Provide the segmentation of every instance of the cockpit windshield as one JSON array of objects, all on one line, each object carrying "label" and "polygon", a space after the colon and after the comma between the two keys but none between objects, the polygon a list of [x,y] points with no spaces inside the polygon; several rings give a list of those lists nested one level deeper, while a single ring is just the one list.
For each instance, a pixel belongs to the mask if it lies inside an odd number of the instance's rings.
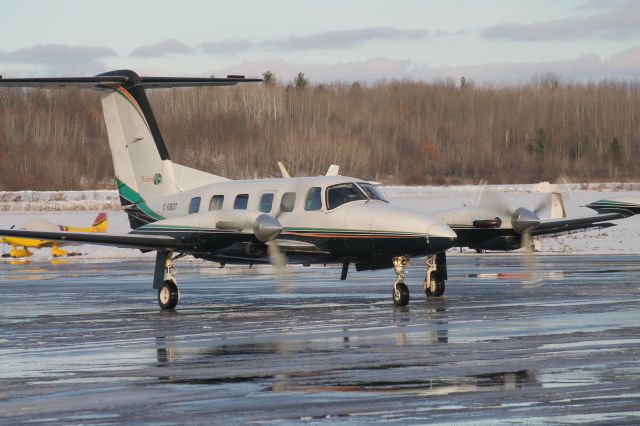
[{"label": "cockpit windshield", "polygon": [[355,183],[344,183],[331,186],[328,187],[326,191],[327,206],[328,210],[334,209],[344,204],[354,201],[363,200],[367,200],[367,196],[362,191]]},{"label": "cockpit windshield", "polygon": [[375,186],[369,183],[365,183],[361,182],[359,184],[360,188],[364,191],[369,198],[373,200],[378,200],[383,201],[388,203],[388,202],[383,195],[379,189]]}]

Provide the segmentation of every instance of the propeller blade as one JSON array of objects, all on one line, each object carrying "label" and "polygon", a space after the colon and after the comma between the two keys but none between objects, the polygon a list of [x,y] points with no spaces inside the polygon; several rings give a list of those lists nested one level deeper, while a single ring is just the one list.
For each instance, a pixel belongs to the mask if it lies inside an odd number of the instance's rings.
[{"label": "propeller blade", "polygon": [[533,246],[533,242],[529,228],[522,233],[521,240],[521,247],[523,250],[523,268],[525,272],[525,277],[522,282],[522,285],[527,288],[534,288],[543,285],[543,281],[538,272],[538,266],[537,257]]},{"label": "propeller blade", "polygon": [[251,227],[254,234],[258,240],[265,243],[274,239],[279,235],[282,230],[282,226],[277,219],[267,214],[260,214],[251,222],[248,218],[246,219],[241,217],[237,220],[224,220],[218,221],[215,225],[217,229],[226,230],[242,231],[249,227]]},{"label": "propeller blade", "polygon": [[534,207],[532,211],[538,215],[546,209],[551,207],[552,199],[550,195],[549,197],[545,197]]},{"label": "propeller blade", "polygon": [[481,206],[490,213],[493,217],[481,218],[482,219],[493,219],[494,217],[498,217],[502,219],[514,215],[515,207],[506,202],[502,194],[491,189],[487,188],[486,182],[483,180],[481,190],[475,198],[474,203],[477,206]]},{"label": "propeller blade", "polygon": [[287,264],[288,261],[285,254],[281,251],[276,241],[273,240],[266,243],[267,245],[269,260],[272,266],[276,268],[284,268]]},{"label": "propeller blade", "polygon": [[275,272],[277,284],[277,291],[280,293],[286,293],[291,291],[294,287],[287,279],[288,271],[286,267],[288,261],[286,256],[280,249],[275,239],[267,242],[267,249],[270,263],[275,268]]}]

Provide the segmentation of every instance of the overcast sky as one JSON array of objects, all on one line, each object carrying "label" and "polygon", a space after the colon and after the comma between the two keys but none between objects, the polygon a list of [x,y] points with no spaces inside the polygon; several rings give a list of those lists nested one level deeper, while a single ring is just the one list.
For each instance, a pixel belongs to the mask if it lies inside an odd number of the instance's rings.
[{"label": "overcast sky", "polygon": [[296,72],[303,72],[314,82],[337,80],[371,82],[382,79],[405,78],[428,80],[450,77],[502,83],[527,82],[534,76],[554,71],[567,81],[640,78],[640,0],[393,0],[334,0],[312,1],[297,0],[239,1],[160,1],[22,0],[3,5],[0,32],[0,74],[6,76],[29,76],[90,75],[113,69],[130,68],[142,74],[221,76],[229,73],[256,76],[267,70],[273,70],[280,80],[288,81]]}]

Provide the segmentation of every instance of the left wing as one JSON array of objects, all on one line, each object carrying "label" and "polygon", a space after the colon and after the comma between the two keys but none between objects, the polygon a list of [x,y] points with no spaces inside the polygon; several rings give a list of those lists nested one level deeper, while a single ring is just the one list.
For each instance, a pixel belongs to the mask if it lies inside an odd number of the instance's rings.
[{"label": "left wing", "polygon": [[61,231],[57,232],[53,231],[40,231],[8,229],[0,229],[0,235],[5,236],[12,237],[33,238],[37,239],[73,243],[80,243],[111,246],[145,250],[177,250],[189,247],[178,239],[169,236],[161,235],[114,234],[104,233],[72,232]]}]

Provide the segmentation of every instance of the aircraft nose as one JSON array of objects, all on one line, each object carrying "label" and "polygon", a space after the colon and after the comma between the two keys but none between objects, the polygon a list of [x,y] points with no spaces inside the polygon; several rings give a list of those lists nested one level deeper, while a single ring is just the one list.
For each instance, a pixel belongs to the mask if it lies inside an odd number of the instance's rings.
[{"label": "aircraft nose", "polygon": [[457,241],[457,234],[447,225],[443,223],[435,223],[429,229],[427,235],[429,247],[435,252],[442,252],[456,245]]}]

